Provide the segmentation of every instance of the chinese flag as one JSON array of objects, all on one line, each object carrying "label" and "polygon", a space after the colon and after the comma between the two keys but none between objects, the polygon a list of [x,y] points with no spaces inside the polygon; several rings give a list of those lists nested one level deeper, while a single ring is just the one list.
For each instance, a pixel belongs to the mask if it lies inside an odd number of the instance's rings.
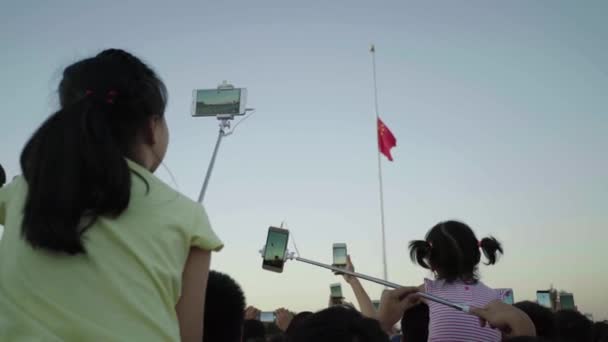
[{"label": "chinese flag", "polygon": [[378,116],[377,122],[378,136],[378,140],[379,152],[383,154],[387,157],[389,161],[393,161],[393,159],[390,150],[396,146],[397,141],[395,137],[389,129]]}]

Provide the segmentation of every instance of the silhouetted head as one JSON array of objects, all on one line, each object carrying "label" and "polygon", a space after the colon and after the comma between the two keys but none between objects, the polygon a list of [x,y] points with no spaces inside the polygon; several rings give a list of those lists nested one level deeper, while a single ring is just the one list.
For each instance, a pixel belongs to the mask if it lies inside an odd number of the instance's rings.
[{"label": "silhouetted head", "polygon": [[592,341],[595,342],[608,342],[608,322],[595,322],[592,329],[593,333],[593,337]]},{"label": "silhouetted head", "polygon": [[245,320],[243,328],[243,340],[246,341],[260,338],[265,340],[266,336],[266,332],[264,324],[258,320]]},{"label": "silhouetted head", "polygon": [[36,130],[23,149],[20,162],[24,177],[28,185],[28,192],[24,210],[22,234],[31,247],[71,254],[86,253],[81,236],[100,216],[116,217],[126,209],[130,201],[131,181],[131,171],[125,158],[129,158],[153,172],[161,162],[167,149],[169,134],[164,118],[167,96],[166,87],[153,70],[136,57],[122,50],[111,49],[68,66],[64,71],[59,87],[60,109],[54,113]]},{"label": "silhouetted head", "polygon": [[312,341],[319,342],[388,342],[388,337],[382,330],[378,321],[363,316],[356,310],[340,306],[334,306],[316,313],[308,317],[298,326],[292,331],[289,337],[290,342],[308,342]]},{"label": "silhouetted head", "polygon": [[541,337],[550,338],[555,338],[557,333],[556,331],[555,318],[555,314],[549,309],[543,306],[533,302],[529,301],[523,301],[514,304],[514,306],[521,310],[529,316],[536,328],[537,336]]},{"label": "silhouetted head", "polygon": [[6,174],[4,169],[1,164],[0,167],[0,187],[2,187],[6,182]]},{"label": "silhouetted head", "polygon": [[293,330],[300,325],[309,317],[313,315],[313,313],[309,311],[304,311],[306,312],[301,312],[295,315],[288,327],[286,333],[289,337],[290,336]]},{"label": "silhouetted head", "polygon": [[593,323],[586,317],[577,311],[571,310],[560,310],[555,315],[555,319],[557,331],[557,336],[559,341],[569,342],[580,341],[590,341],[592,337],[592,329]]},{"label": "silhouetted head", "polygon": [[424,342],[428,341],[429,323],[429,307],[425,304],[419,304],[405,311],[401,320],[402,340],[404,342]]},{"label": "silhouetted head", "polygon": [[214,271],[210,271],[206,291],[204,327],[204,336],[203,341],[241,342],[242,337],[245,307],[245,298],[241,288],[229,275]]},{"label": "silhouetted head", "polygon": [[422,267],[433,270],[436,274],[438,279],[445,279],[448,283],[456,280],[471,281],[478,281],[477,266],[480,261],[482,251],[488,260],[487,265],[494,264],[497,260],[497,252],[504,253],[500,244],[494,237],[489,237],[478,240],[471,228],[462,222],[454,221],[445,221],[434,226],[427,234],[425,240],[411,241],[409,245],[411,259]]}]

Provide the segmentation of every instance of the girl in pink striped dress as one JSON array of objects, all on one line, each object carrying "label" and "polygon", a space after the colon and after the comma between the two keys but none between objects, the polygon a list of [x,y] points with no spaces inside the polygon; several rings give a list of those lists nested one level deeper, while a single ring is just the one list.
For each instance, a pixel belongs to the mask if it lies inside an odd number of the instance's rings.
[{"label": "girl in pink striped dress", "polygon": [[[484,307],[489,303],[495,300],[502,300],[506,293],[502,290],[494,290],[480,281],[477,271],[477,266],[480,261],[482,252],[488,260],[487,265],[496,263],[498,253],[502,254],[503,250],[499,242],[495,238],[490,237],[479,240],[469,226],[461,222],[453,221],[446,221],[438,224],[427,233],[425,240],[418,240],[410,242],[409,247],[412,260],[425,268],[432,270],[435,275],[435,280],[425,279],[424,284],[420,286],[422,291],[447,299],[454,302],[476,307]],[[478,318],[438,303],[426,301],[429,308],[429,341],[501,341],[501,335],[499,331],[486,327],[480,327]]]}]

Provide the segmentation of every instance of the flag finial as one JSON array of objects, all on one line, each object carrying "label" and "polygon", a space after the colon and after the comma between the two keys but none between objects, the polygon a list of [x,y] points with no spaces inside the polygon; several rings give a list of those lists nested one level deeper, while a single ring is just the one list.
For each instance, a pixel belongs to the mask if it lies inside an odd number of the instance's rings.
[{"label": "flag finial", "polygon": [[370,52],[374,53],[375,51],[375,45],[373,44],[371,44],[370,48]]}]

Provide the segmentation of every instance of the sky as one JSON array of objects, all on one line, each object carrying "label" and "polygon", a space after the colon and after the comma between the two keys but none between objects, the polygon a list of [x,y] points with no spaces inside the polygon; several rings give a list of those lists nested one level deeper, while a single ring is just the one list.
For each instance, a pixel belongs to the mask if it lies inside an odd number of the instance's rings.
[{"label": "sky", "polygon": [[[231,274],[244,288],[248,303],[266,311],[284,307],[294,310],[315,310],[327,305],[330,283],[341,281],[348,301],[356,301],[344,281],[327,270],[290,260],[281,274],[264,271],[259,251],[265,242],[267,227],[284,222],[303,257],[331,263],[332,243],[345,242],[357,271],[381,277],[382,267],[377,152],[370,45],[376,44],[379,114],[398,140],[393,162],[382,160],[389,280],[404,285],[418,285],[430,274],[408,260],[407,242],[422,238],[436,222],[457,218],[470,224],[480,239],[491,234],[503,243],[505,254],[496,265],[479,267],[483,282],[495,288],[514,288],[515,300],[534,299],[536,290],[554,287],[573,292],[577,306],[597,319],[608,319],[608,114],[608,2],[604,1],[401,1],[156,1],[7,0],[0,5],[0,105],[1,129],[0,160],[10,177],[19,173],[18,156],[28,136],[58,105],[56,89],[64,66],[108,48],[124,48],[150,63],[166,82],[170,98],[166,113],[171,133],[170,148],[158,176],[191,198],[197,199],[217,136],[218,122],[212,118],[191,118],[192,89],[215,87],[224,80],[248,89],[248,106],[257,111],[222,143],[204,203],[217,234],[225,241],[225,249],[213,255],[212,268]],[[378,298],[383,287],[365,282],[372,299]]]}]

